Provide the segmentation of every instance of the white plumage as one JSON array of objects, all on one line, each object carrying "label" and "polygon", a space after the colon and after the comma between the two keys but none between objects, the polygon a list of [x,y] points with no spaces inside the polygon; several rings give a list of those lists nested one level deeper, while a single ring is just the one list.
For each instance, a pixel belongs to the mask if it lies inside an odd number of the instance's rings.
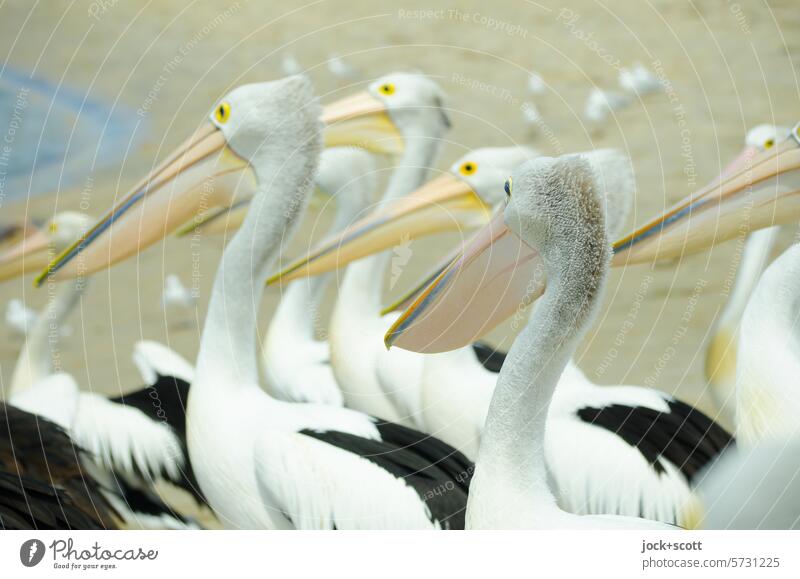
[{"label": "white plumage", "polygon": [[528,92],[533,95],[540,95],[544,93],[546,89],[545,83],[540,75],[534,72],[531,72],[528,78],[527,87]]},{"label": "white plumage", "polygon": [[621,68],[618,78],[619,86],[626,91],[632,94],[643,96],[663,90],[663,85],[656,75],[639,62],[637,62],[630,68]]},{"label": "white plumage", "polygon": [[[322,304],[326,289],[332,280],[331,274],[292,282],[285,290],[268,329],[262,351],[264,372],[271,392],[279,399],[294,402],[311,402],[339,406],[343,406],[343,396],[330,364],[330,353],[327,340],[317,340],[317,332],[328,322],[322,316]],[[360,149],[339,147],[323,151],[316,179],[317,187],[336,201],[336,216],[330,230],[331,234],[339,232],[352,222],[369,203],[376,186],[375,164],[369,153]]]},{"label": "white plumage", "polygon": [[281,55],[281,70],[284,76],[291,76],[304,73],[304,70],[295,56],[292,53],[286,52]]},{"label": "white plumage", "polygon": [[188,309],[193,308],[197,302],[197,297],[187,288],[182,283],[179,276],[174,274],[170,274],[165,279],[165,284],[162,299],[162,304],[165,309],[173,307]]},{"label": "white plumage", "polygon": [[630,103],[630,98],[622,93],[605,90],[595,87],[591,91],[586,101],[584,109],[584,118],[588,121],[597,124],[605,123],[609,116],[627,107]]},{"label": "white plumage", "polygon": [[6,324],[17,334],[21,336],[27,335],[37,320],[37,313],[25,305],[23,301],[17,298],[12,298],[7,304],[5,314]]},{"label": "white plumage", "polygon": [[336,53],[331,53],[328,58],[326,65],[329,72],[338,79],[346,81],[358,80],[362,75],[360,70],[345,60],[343,57]]},{"label": "white plumage", "polygon": [[530,102],[524,102],[521,108],[523,119],[526,125],[531,128],[539,126],[542,121],[542,117],[538,109],[534,103]]}]

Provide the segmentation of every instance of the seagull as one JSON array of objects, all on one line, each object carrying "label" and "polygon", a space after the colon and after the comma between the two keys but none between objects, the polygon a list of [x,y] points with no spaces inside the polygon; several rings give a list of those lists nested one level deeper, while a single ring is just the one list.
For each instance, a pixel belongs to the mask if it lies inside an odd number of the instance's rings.
[{"label": "seagull", "polygon": [[540,125],[542,121],[542,117],[538,109],[535,104],[529,101],[525,101],[522,106],[521,109],[524,121],[527,126],[532,128]]},{"label": "seagull", "polygon": [[587,121],[598,124],[605,122],[610,114],[623,109],[630,104],[630,97],[618,92],[608,91],[595,87],[590,93],[585,105],[584,112],[584,116]]},{"label": "seagull", "polygon": [[197,301],[197,297],[188,289],[183,285],[179,277],[174,274],[169,274],[165,280],[165,284],[162,299],[162,303],[165,309],[174,306],[190,309],[194,307]]},{"label": "seagull", "polygon": [[618,77],[619,86],[629,93],[643,96],[663,90],[663,85],[656,75],[639,62],[636,62],[631,69],[625,68],[621,69]]},{"label": "seagull", "polygon": [[21,336],[26,336],[36,322],[38,315],[36,312],[26,306],[22,300],[15,298],[9,301],[6,308],[5,318],[8,326],[17,334]]},{"label": "seagull", "polygon": [[303,74],[304,70],[294,55],[291,53],[285,52],[281,58],[281,71],[286,76],[292,76],[298,74]]},{"label": "seagull", "polygon": [[527,88],[529,93],[533,95],[539,95],[544,93],[546,89],[545,84],[541,76],[535,72],[531,72],[528,79]]},{"label": "seagull", "polygon": [[361,72],[355,67],[344,60],[341,56],[336,53],[331,53],[327,62],[327,68],[332,75],[341,80],[355,80],[361,77]]}]

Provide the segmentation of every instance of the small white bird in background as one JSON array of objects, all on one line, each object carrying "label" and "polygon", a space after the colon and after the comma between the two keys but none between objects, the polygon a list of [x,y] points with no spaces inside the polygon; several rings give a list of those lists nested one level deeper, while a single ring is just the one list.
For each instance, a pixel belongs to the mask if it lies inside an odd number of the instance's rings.
[{"label": "small white bird in background", "polygon": [[183,285],[180,279],[177,275],[171,274],[166,277],[162,301],[164,308],[166,309],[172,306],[176,306],[186,308],[193,308],[197,301],[196,296],[188,289]]},{"label": "small white bird in background", "polygon": [[642,96],[663,90],[663,85],[656,75],[639,62],[635,62],[632,68],[625,68],[621,69],[618,77],[618,81],[621,88],[630,93]]},{"label": "small white bird in background", "polygon": [[534,72],[529,75],[527,87],[529,93],[533,95],[540,95],[544,93],[546,89],[545,84],[541,76]]},{"label": "small white bird in background", "polygon": [[630,104],[630,98],[624,94],[612,91],[605,90],[595,87],[592,90],[587,99],[584,111],[584,116],[586,120],[597,124],[605,122],[611,113],[621,110]]},{"label": "small white bird in background", "polygon": [[542,122],[542,117],[538,109],[535,104],[529,101],[525,101],[521,107],[524,123],[530,128],[538,127]]},{"label": "small white bird in background", "polygon": [[281,56],[281,67],[282,73],[286,76],[292,76],[304,73],[304,69],[296,58],[292,53],[286,52]]},{"label": "small white bird in background", "polygon": [[24,336],[28,333],[35,323],[38,317],[37,312],[26,307],[22,300],[15,298],[9,301],[6,308],[5,317],[7,325],[18,335]]},{"label": "small white bird in background", "polygon": [[327,67],[330,73],[337,78],[343,80],[355,80],[361,77],[361,72],[355,67],[347,62],[340,56],[336,53],[331,53],[327,62]]}]

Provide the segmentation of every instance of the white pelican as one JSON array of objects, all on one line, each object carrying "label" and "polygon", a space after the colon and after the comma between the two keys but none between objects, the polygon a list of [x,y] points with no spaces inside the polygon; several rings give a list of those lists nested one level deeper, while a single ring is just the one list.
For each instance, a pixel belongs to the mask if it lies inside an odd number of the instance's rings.
[{"label": "white pelican", "polygon": [[[287,280],[331,269],[363,256],[369,256],[348,266],[342,280],[329,332],[333,368],[339,382],[345,389],[345,397],[348,407],[371,407],[378,416],[387,414],[424,430],[421,385],[423,358],[404,351],[387,351],[382,345],[382,336],[399,314],[381,315],[383,300],[382,282],[393,257],[389,252],[375,253],[402,242],[403,236],[416,237],[428,232],[474,226],[486,222],[490,207],[495,205],[504,197],[501,189],[485,185],[498,182],[519,162],[537,153],[527,147],[487,148],[468,153],[453,164],[447,172],[410,195],[406,188],[422,179],[431,155],[414,149],[431,146],[432,138],[416,141],[410,140],[406,148],[406,154],[425,155],[418,161],[409,158],[396,169],[384,200],[384,206],[346,229],[343,233],[273,276],[270,281]],[[436,123],[440,117],[434,108],[420,110],[429,115],[424,121],[430,124],[427,132],[443,131],[445,127]],[[358,342],[360,355],[356,357],[350,354],[350,346]],[[396,184],[399,180],[407,183],[400,188]]]},{"label": "white pelican", "polygon": [[[720,411],[732,418],[735,397],[737,346],[740,324],[745,307],[762,273],[769,263],[772,251],[781,228],[776,226],[755,231],[746,238],[732,289],[718,320],[706,352],[705,373],[713,397]],[[759,152],[769,149],[786,138],[790,134],[791,128],[765,124],[754,127],[748,132],[745,139],[745,148],[735,161],[722,172],[723,178],[745,165]]]},{"label": "white pelican", "polygon": [[[76,442],[91,454],[93,463],[86,463],[93,475],[104,484],[104,491],[126,524],[150,528],[183,528],[197,526],[175,513],[155,493],[153,485],[158,479],[182,486],[199,499],[199,492],[186,457],[185,438],[181,425],[183,421],[183,403],[174,404],[175,392],[184,377],[180,364],[166,360],[146,344],[137,345],[135,356],[138,366],[153,375],[155,367],[161,369],[146,388],[114,400],[81,390],[72,376],[54,369],[53,354],[59,339],[59,329],[78,302],[87,285],[87,279],[79,278],[58,286],[28,336],[14,369],[6,400],[13,405],[51,420],[66,430]],[[53,217],[46,228],[25,238],[0,255],[1,280],[47,265],[52,249],[61,249],[79,237],[92,224],[88,216],[73,212],[62,212]],[[130,403],[143,398],[147,403],[138,407],[122,403],[122,399]]]},{"label": "white pelican", "polygon": [[[291,402],[311,402],[343,406],[343,396],[330,364],[330,354],[327,341],[316,339],[317,331],[324,322],[321,318],[321,303],[332,276],[318,276],[307,281],[299,279],[286,288],[274,313],[262,345],[262,366],[268,391],[278,399]],[[376,186],[375,164],[371,155],[365,150],[352,147],[335,147],[323,150],[315,181],[317,186],[315,193],[319,192],[327,199],[334,199],[336,204],[336,216],[330,228],[331,234],[342,230],[368,206]],[[199,220],[193,220],[177,234],[184,235],[199,228],[206,234],[231,234],[240,227],[247,212],[250,199],[243,199],[231,207],[212,212]]]},{"label": "white pelican", "polygon": [[[321,302],[332,279],[330,275],[292,282],[284,291],[266,334],[262,350],[263,366],[271,392],[279,399],[295,402],[312,402],[341,406],[345,402],[330,363],[330,353],[327,340],[317,340],[317,329],[326,322],[321,317]],[[377,183],[374,160],[368,152],[357,148],[336,147],[322,151],[316,182],[318,188],[332,197],[336,204],[336,215],[330,229],[331,234],[339,232],[352,222],[369,205]]]},{"label": "white pelican", "polygon": [[[309,81],[303,77],[292,77],[278,81],[242,86],[229,93],[213,108],[208,122],[112,210],[107,217],[49,266],[43,276],[73,277],[82,270],[95,271],[137,251],[156,240],[155,227],[161,236],[169,232],[162,225],[185,222],[203,200],[191,183],[180,178],[187,171],[200,178],[223,171],[238,171],[252,167],[259,187],[242,226],[227,245],[214,284],[189,398],[187,428],[190,456],[203,493],[225,526],[241,528],[461,528],[471,465],[458,451],[431,437],[348,409],[322,405],[289,403],[274,399],[260,388],[256,336],[257,311],[268,271],[280,252],[281,240],[291,231],[303,213],[321,145],[319,112]],[[387,144],[376,137],[390,128],[385,105],[367,92],[329,106],[323,117],[329,124],[328,142]],[[170,201],[170,210],[156,226],[148,213]],[[149,234],[120,237],[119,232],[139,231],[139,223],[147,225]]]},{"label": "white pelican", "polygon": [[[795,136],[754,157],[752,164],[718,183],[707,186],[615,244],[614,265],[670,259],[731,238],[741,231],[741,215],[747,215],[749,226],[756,228],[771,225],[777,214],[784,223],[798,216],[800,205],[796,201],[800,185],[800,125],[792,131]],[[467,252],[443,273],[416,301],[412,307],[387,334],[387,342],[417,351],[437,352],[459,347],[478,337],[540,292],[544,280],[533,277],[535,269],[528,264],[540,261],[533,250],[521,255],[507,253],[514,245],[502,246],[510,236],[508,230],[499,223],[476,237],[475,244],[493,245],[500,259],[487,258],[485,253]],[[475,291],[475,284],[502,290],[487,296],[485,291]],[[464,298],[471,298],[469,313],[462,315]],[[480,324],[474,321],[476,315],[488,319]],[[717,226],[710,232],[709,221]],[[509,266],[509,258],[515,265]]]},{"label": "white pelican", "polygon": [[[393,252],[387,251],[366,258],[350,265],[342,276],[329,330],[331,364],[337,381],[343,389],[346,406],[409,426],[418,426],[419,400],[418,381],[421,368],[417,359],[402,352],[389,354],[382,346],[382,336],[388,323],[379,313],[382,307],[384,274],[392,262]],[[435,161],[443,136],[450,126],[444,107],[444,96],[437,84],[418,74],[396,73],[381,77],[369,87],[370,95],[382,103],[403,137],[404,151],[393,171],[381,202],[385,204],[405,196],[424,183],[428,169]],[[333,260],[337,259],[336,248],[326,244],[319,250]],[[481,203],[475,198],[461,197],[467,208]],[[280,278],[280,274],[271,278],[270,283]],[[355,348],[359,352],[356,357],[352,353]],[[292,265],[283,271],[292,271]]]},{"label": "white pelican", "polygon": [[[332,278],[328,275],[293,282],[286,288],[274,313],[262,345],[262,366],[269,392],[279,399],[292,402],[312,402],[340,406],[344,403],[342,393],[331,368],[328,341],[317,339],[318,330],[325,322],[321,317],[321,303]],[[336,203],[336,215],[330,229],[331,235],[340,231],[352,222],[369,204],[376,187],[375,162],[366,150],[349,147],[334,147],[323,150],[315,181],[319,192]],[[204,233],[220,233],[229,234],[238,229],[246,215],[248,202],[241,202],[234,207],[220,210],[210,215],[199,223],[192,223],[190,228],[201,227]]]},{"label": "white pelican", "polygon": [[735,391],[737,436],[743,445],[749,446],[761,441],[782,441],[800,435],[800,424],[797,419],[800,408],[800,388],[795,381],[800,365],[800,294],[797,290],[800,279],[800,245],[794,244],[771,264],[761,277],[743,313],[737,350],[737,366]]},{"label": "white pelican", "polygon": [[[550,490],[545,444],[545,432],[550,404],[558,382],[578,344],[594,319],[604,287],[611,251],[606,232],[602,197],[591,164],[578,154],[557,159],[540,158],[529,161],[516,169],[505,185],[510,199],[503,213],[472,241],[454,267],[469,269],[480,263],[479,256],[491,247],[500,219],[504,220],[514,235],[540,254],[546,271],[547,289],[523,330],[514,341],[497,380],[482,437],[467,509],[467,527],[474,528],[618,528],[661,529],[668,525],[638,518],[606,515],[576,515],[562,510]],[[480,274],[473,277],[476,292],[481,292],[490,282]],[[568,455],[575,448],[562,448],[561,452]],[[471,294],[461,296],[466,306]],[[596,461],[604,458],[596,448]],[[624,472],[627,466],[624,462],[617,467]]]},{"label": "white pelican", "polygon": [[117,514],[106,498],[104,490],[85,468],[85,462],[92,459],[61,428],[49,420],[0,401],[0,530],[83,530],[116,529]]},{"label": "white pelican", "polygon": [[[703,414],[662,392],[629,386],[597,387],[570,361],[560,381],[550,409],[546,447],[548,463],[560,505],[571,512],[590,514],[610,513],[642,517],[675,523],[691,495],[690,484],[694,475],[730,442],[730,436]],[[442,202],[449,196],[472,191],[491,207],[506,198],[500,185],[505,175],[536,153],[527,149],[503,148],[474,150],[453,165],[450,175],[431,182],[410,197],[414,203],[401,202],[359,223],[329,245],[337,250],[336,264],[343,264],[352,256],[364,253],[369,245],[373,251],[396,241],[394,236],[430,230],[428,201]],[[420,384],[420,428],[475,458],[497,377],[476,356],[473,346],[423,357]],[[626,221],[634,192],[633,174],[629,159],[615,151],[599,150],[584,155],[601,178],[610,238],[619,234]],[[334,263],[323,248],[295,271],[311,273]],[[623,468],[612,471],[597,456],[612,456]],[[400,230],[389,218],[410,221],[416,213],[416,220]],[[463,167],[472,167],[466,176]],[[405,351],[406,360],[414,355]],[[493,353],[496,362],[502,355]]]}]

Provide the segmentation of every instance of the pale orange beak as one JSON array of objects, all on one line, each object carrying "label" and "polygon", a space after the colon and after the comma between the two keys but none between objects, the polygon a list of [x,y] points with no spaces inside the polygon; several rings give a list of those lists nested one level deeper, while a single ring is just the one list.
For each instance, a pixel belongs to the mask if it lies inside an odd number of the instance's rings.
[{"label": "pale orange beak", "polygon": [[544,292],[545,282],[543,263],[538,253],[523,242],[504,223],[504,212],[500,208],[490,223],[480,230],[466,246],[462,253],[421,293],[385,334],[386,347],[395,346],[416,352],[435,353],[456,349],[472,343],[517,312],[521,312]]},{"label": "pale orange beak", "polygon": [[363,91],[330,104],[324,107],[321,119],[325,124],[324,140],[326,147],[347,146],[356,146],[378,154],[399,155],[404,151],[404,140],[400,132],[390,117],[386,105],[368,92]]},{"label": "pale orange beak", "polygon": [[448,173],[429,182],[411,194],[395,200],[352,225],[339,235],[321,245],[312,253],[292,264],[268,280],[268,284],[285,283],[298,278],[322,274],[336,269],[362,258],[396,246],[405,240],[418,238],[428,234],[477,227],[487,222],[490,216],[490,210],[465,182]]},{"label": "pale orange beak", "polygon": [[30,232],[0,254],[0,282],[40,270],[48,264],[52,257],[50,250],[50,237],[47,232],[39,229],[29,229]]},{"label": "pale orange beak", "polygon": [[223,133],[214,125],[207,123],[198,130],[139,183],[107,215],[70,247],[63,251],[37,278],[36,284],[40,285],[47,278],[68,279],[93,273],[111,266],[143,250],[161,239],[194,216],[210,207],[230,205],[229,186],[218,189],[212,185],[214,180],[223,179],[239,181],[244,170],[249,168],[249,163],[241,158],[228,147]]},{"label": "pale orange beak", "polygon": [[700,251],[711,246],[764,227],[797,221],[800,210],[800,124],[793,129],[789,138],[764,151],[754,154],[744,166],[738,163],[732,167],[729,173],[675,205],[663,214],[614,244],[615,254],[613,264],[618,265],[669,260]]}]

